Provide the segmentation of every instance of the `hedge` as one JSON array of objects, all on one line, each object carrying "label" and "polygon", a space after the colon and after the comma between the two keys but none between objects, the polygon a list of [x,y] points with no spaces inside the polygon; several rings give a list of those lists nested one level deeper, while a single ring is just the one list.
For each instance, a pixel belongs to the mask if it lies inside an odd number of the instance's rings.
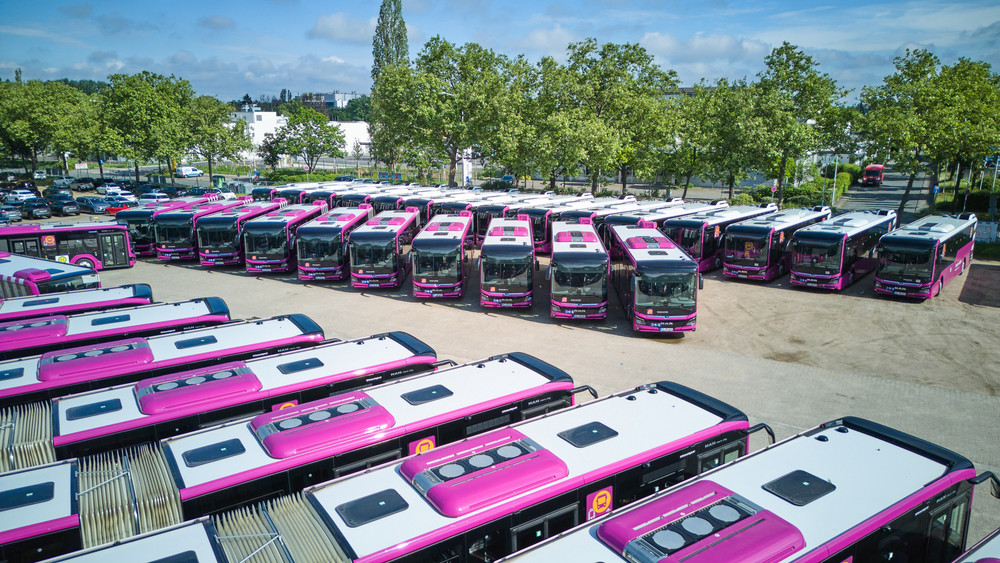
[{"label": "hedge", "polygon": [[[826,182],[826,191],[825,204],[830,205],[836,202],[851,185],[852,179],[850,172],[838,172],[834,192],[831,198],[829,181],[821,178],[809,181],[798,186],[786,185],[784,191],[784,206],[789,207],[810,207],[820,205],[824,195],[823,187]],[[761,185],[745,189],[742,195],[748,195],[756,204],[771,201],[772,194],[770,185]]]}]

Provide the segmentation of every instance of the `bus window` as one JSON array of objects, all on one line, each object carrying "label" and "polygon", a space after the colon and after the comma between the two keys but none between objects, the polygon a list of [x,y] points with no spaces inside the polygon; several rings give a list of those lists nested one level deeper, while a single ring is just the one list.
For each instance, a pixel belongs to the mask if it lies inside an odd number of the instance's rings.
[{"label": "bus window", "polygon": [[932,513],[929,533],[928,560],[941,561],[950,561],[958,557],[963,552],[966,536],[966,529],[968,521],[968,513],[969,499],[968,495],[964,495],[948,505]]}]

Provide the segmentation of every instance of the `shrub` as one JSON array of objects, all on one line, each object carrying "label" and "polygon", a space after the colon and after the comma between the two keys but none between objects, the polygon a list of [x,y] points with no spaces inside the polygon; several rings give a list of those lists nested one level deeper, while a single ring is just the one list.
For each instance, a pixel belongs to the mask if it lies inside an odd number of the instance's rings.
[{"label": "shrub", "polygon": [[729,199],[730,206],[745,205],[752,205],[756,202],[754,198],[748,193],[744,192],[745,193],[736,194],[733,198]]},{"label": "shrub", "polygon": [[484,190],[507,190],[514,187],[511,183],[499,180],[487,180],[482,183],[481,186]]},{"label": "shrub", "polygon": [[861,177],[863,174],[863,167],[854,164],[846,163],[842,163],[838,165],[830,164],[826,165],[823,171],[823,177],[830,180],[833,176],[834,171],[836,168],[838,179],[841,173],[849,174],[851,184],[859,182]]}]

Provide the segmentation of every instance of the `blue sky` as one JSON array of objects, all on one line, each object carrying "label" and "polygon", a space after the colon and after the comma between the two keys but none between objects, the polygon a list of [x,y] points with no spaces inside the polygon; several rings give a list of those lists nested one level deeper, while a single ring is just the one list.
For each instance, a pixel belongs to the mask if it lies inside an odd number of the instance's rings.
[{"label": "blue sky", "polygon": [[[592,36],[602,43],[640,43],[663,68],[676,70],[683,86],[703,79],[754,77],[762,68],[764,57],[784,40],[797,45],[820,63],[820,68],[856,94],[864,84],[876,84],[892,70],[892,59],[908,48],[927,48],[949,65],[961,56],[987,62],[1000,72],[1000,2],[987,0],[956,2],[925,0],[866,2],[848,0],[826,3],[794,2],[785,0],[732,2],[728,0],[672,1],[632,0],[529,1],[465,0],[402,0],[412,58],[436,34],[455,44],[473,42],[510,56],[522,54],[534,61],[547,54],[563,61],[568,44]],[[371,40],[381,0],[327,1],[291,0],[128,2],[99,0],[74,3],[15,0],[0,0],[0,79],[11,79],[19,67],[24,79],[105,79],[108,74],[148,70],[189,80],[197,92],[225,100],[278,94],[284,87],[295,93],[370,90]]]}]

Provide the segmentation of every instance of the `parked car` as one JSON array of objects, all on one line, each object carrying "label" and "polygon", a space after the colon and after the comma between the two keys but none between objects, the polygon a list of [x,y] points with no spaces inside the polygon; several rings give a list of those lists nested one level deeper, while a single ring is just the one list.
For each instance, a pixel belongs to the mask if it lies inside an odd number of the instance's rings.
[{"label": "parked car", "polygon": [[70,186],[73,190],[84,192],[94,190],[95,179],[90,177],[81,177],[73,180]]},{"label": "parked car", "polygon": [[21,209],[19,205],[13,205],[5,204],[0,206],[0,210],[7,215],[9,221],[14,222],[19,222],[22,220],[22,216]]},{"label": "parked car", "polygon": [[66,216],[71,215],[80,215],[80,209],[78,203],[70,196],[60,195],[44,198],[50,208],[52,215]]},{"label": "parked car", "polygon": [[516,180],[514,176],[512,175],[503,175],[500,180],[501,182],[505,182],[509,183],[513,185],[514,184]]},{"label": "parked car", "polygon": [[122,189],[115,181],[111,180],[99,180],[94,183],[95,191],[99,194],[103,195],[107,194],[109,189],[122,190]]},{"label": "parked car", "polygon": [[41,197],[41,193],[39,191],[35,182],[31,180],[18,180],[13,183],[13,189],[23,189],[28,191],[32,193],[36,197]]},{"label": "parked car", "polygon": [[11,189],[4,198],[5,203],[10,204],[19,204],[36,196],[28,190],[22,189]]},{"label": "parked car", "polygon": [[205,174],[204,172],[195,167],[185,166],[177,167],[175,172],[175,176],[179,178],[199,177]]},{"label": "parked car", "polygon": [[60,196],[65,196],[70,198],[74,197],[71,189],[64,187],[51,186],[46,188],[42,192],[42,197],[45,198]]},{"label": "parked car", "polygon": [[81,196],[76,199],[79,208],[81,212],[93,214],[107,214],[110,203],[106,198],[98,196]]},{"label": "parked car", "polygon": [[47,178],[47,175],[45,171],[39,170],[35,170],[32,175],[33,179],[36,180],[43,180]]},{"label": "parked car", "polygon": [[71,176],[56,176],[53,182],[53,186],[60,187],[68,187],[74,182],[75,178]]},{"label": "parked car", "polygon": [[22,218],[33,219],[49,218],[53,215],[51,209],[45,199],[39,198],[31,198],[21,203]]},{"label": "parked car", "polygon": [[158,201],[165,201],[170,199],[169,196],[161,192],[146,192],[148,193],[143,193],[138,196],[137,201],[140,204],[148,203]]},{"label": "parked car", "polygon": [[155,190],[166,194],[171,198],[189,195],[188,189],[182,186],[162,185],[157,185]]},{"label": "parked car", "polygon": [[132,202],[136,202],[137,200],[136,196],[132,193],[126,190],[122,189],[118,187],[113,187],[109,186],[106,190],[104,196],[114,196],[121,197],[128,201]]},{"label": "parked car", "polygon": [[109,203],[107,210],[109,213],[113,214],[120,210],[114,208],[128,208],[137,206],[137,202],[128,200],[121,196],[105,196],[105,198]]}]

